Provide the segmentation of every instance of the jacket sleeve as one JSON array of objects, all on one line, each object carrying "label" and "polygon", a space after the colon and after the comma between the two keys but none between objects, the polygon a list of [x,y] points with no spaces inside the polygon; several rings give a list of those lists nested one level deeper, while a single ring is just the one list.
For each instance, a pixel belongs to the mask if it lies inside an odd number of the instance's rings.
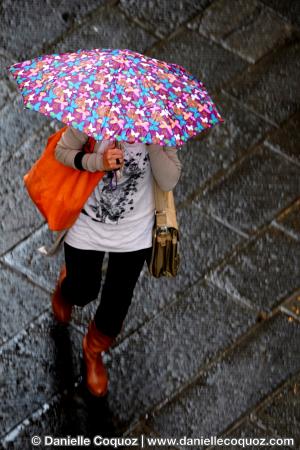
[{"label": "jacket sleeve", "polygon": [[179,159],[177,154],[178,150],[176,147],[161,146],[157,144],[149,144],[148,148],[150,160],[153,176],[160,187],[163,191],[170,191],[175,187],[179,180],[181,173],[182,168],[182,164]]},{"label": "jacket sleeve", "polygon": [[[55,151],[55,156],[56,160],[65,165],[73,168],[77,169],[74,161],[77,154],[83,152],[82,148],[88,139],[88,135],[70,126],[64,131],[61,137],[56,146]],[[102,155],[95,153],[88,153],[83,156],[81,161],[82,167],[86,170],[91,172],[95,172],[99,170],[104,170],[102,162]]]}]

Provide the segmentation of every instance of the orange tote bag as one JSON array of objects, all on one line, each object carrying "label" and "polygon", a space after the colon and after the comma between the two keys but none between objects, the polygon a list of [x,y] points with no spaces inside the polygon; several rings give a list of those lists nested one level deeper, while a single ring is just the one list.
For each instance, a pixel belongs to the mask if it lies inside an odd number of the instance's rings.
[{"label": "orange tote bag", "polygon": [[[24,182],[30,197],[47,221],[49,229],[55,231],[59,231],[71,227],[76,220],[84,204],[98,183],[104,175],[104,171],[92,172],[78,170],[64,165],[55,159],[55,148],[62,134],[68,127],[64,127],[49,137],[44,151],[41,156],[34,164],[27,174],[23,175]],[[87,152],[92,152],[96,141],[90,137],[82,149]]]}]

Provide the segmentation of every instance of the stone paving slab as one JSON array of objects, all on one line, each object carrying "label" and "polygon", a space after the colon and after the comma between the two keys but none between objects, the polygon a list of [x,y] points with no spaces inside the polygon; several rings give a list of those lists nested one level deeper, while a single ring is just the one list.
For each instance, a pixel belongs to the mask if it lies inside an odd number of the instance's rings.
[{"label": "stone paving slab", "polygon": [[214,97],[215,101],[221,114],[224,119],[224,123],[209,130],[208,134],[197,140],[192,140],[184,145],[179,152],[178,156],[183,165],[180,181],[175,188],[176,198],[180,202],[184,201],[214,176],[226,169],[236,160],[239,158],[270,131],[271,125],[267,122],[243,107],[235,99],[223,93]]},{"label": "stone paving slab", "polygon": [[[44,21],[44,27],[39,26],[41,18],[40,2],[27,2],[23,4],[4,0],[2,3],[1,26],[0,37],[1,47],[18,57],[25,59],[35,51],[38,46],[41,50],[42,45],[57,38],[66,28],[62,21],[55,17],[51,7],[45,1],[43,7],[43,15],[49,19]],[[7,36],[11,36],[11,30],[14,30],[14,38],[9,40]]]},{"label": "stone paving slab", "polygon": [[[249,438],[261,440],[265,441],[256,441],[257,444],[261,443],[261,446],[266,444],[271,438],[281,438],[288,437],[286,433],[282,436],[277,436],[274,430],[266,427],[261,428],[254,423],[249,420],[245,421],[231,432],[222,437],[226,438],[237,439],[237,440],[241,439],[241,449],[242,447],[242,442],[249,442]],[[228,445],[224,446],[212,447],[210,448],[213,449],[228,450]],[[281,450],[288,450],[294,447],[291,447],[282,445],[277,447]],[[259,448],[263,448],[255,446],[256,447],[247,447],[252,449]]]},{"label": "stone paving slab", "polygon": [[290,437],[294,438],[294,445],[290,448],[300,448],[300,430],[299,426],[300,420],[300,373],[298,376],[285,386],[280,391],[268,405],[260,410],[256,415],[255,413],[253,420],[262,428],[275,430],[276,434],[281,437]]},{"label": "stone paving slab", "polygon": [[188,28],[199,31],[202,34],[219,42],[226,48],[237,54],[251,63],[257,62],[261,57],[277,46],[282,45],[287,38],[291,35],[291,25],[270,9],[265,7],[261,2],[253,0],[250,2],[246,0],[235,0],[233,3],[226,0],[217,0],[210,5],[205,11],[194,20],[188,23]]},{"label": "stone paving slab", "polygon": [[300,197],[292,206],[285,211],[278,217],[274,223],[278,226],[284,231],[288,233],[296,239],[300,240]]},{"label": "stone paving slab", "polygon": [[[2,15],[0,37],[1,46],[7,51],[14,55],[20,60],[26,60],[37,56],[43,52],[45,46],[49,46],[62,36],[74,22],[78,21],[82,18],[89,12],[105,3],[105,0],[89,0],[89,2],[81,2],[80,0],[64,1],[57,2],[53,0],[43,2],[43,6],[42,17],[44,18],[42,27],[40,26],[41,14],[41,3],[34,1],[17,3],[9,0],[2,1]],[[6,38],[11,35],[11,30],[14,30],[13,40]]]},{"label": "stone paving slab", "polygon": [[111,410],[118,421],[124,426],[128,425],[144,415],[150,408],[168,398],[176,390],[199,372],[201,368],[228,347],[256,321],[256,313],[239,304],[216,289],[203,283],[198,283],[181,296],[179,300],[171,305],[143,326],[138,332],[131,335],[110,352],[111,358],[107,366],[110,374],[110,391],[108,399]]},{"label": "stone paving slab", "polygon": [[29,415],[48,401],[56,392],[61,391],[71,386],[79,375],[80,369],[81,345],[81,335],[71,328],[65,328],[55,323],[52,318],[50,313],[45,313],[5,345],[0,348],[1,366],[1,376],[0,391],[2,407],[0,425],[0,436],[9,432],[11,428],[15,426]]},{"label": "stone paving slab", "polygon": [[[114,437],[120,434],[111,420],[111,411],[107,408],[107,403],[105,399],[100,399],[92,398],[82,383],[75,383],[75,387],[56,395],[41,408],[36,410],[31,416],[11,430],[7,435],[2,438],[2,444],[4,449],[27,450],[32,450],[31,439],[32,436],[38,436],[42,437],[47,435],[65,437],[69,435],[73,437],[75,436],[82,435],[91,439],[95,436]],[[43,448],[48,449],[53,448],[53,445],[44,445]],[[100,447],[91,446],[87,448],[98,448]]]},{"label": "stone paving slab", "polygon": [[238,230],[250,234],[269,222],[287,205],[291,203],[299,197],[300,189],[300,167],[294,165],[290,161],[271,151],[264,145],[260,145],[242,161],[223,179],[197,199],[195,197],[195,203],[209,211],[226,223]]},{"label": "stone paving slab", "polygon": [[11,338],[19,332],[44,311],[49,305],[48,295],[42,290],[27,280],[26,277],[13,271],[1,264],[0,265],[1,305],[0,326],[1,331],[0,342],[0,346],[6,341]]},{"label": "stone paving slab", "polygon": [[280,1],[282,0],[261,0],[262,2],[268,6],[273,9],[279,14],[286,19],[299,27],[300,27],[300,5],[298,0]]},{"label": "stone paving slab", "polygon": [[76,51],[80,48],[88,49],[99,48],[123,48],[126,41],[126,47],[138,52],[143,52],[157,40],[154,36],[141,28],[134,26],[132,20],[127,18],[117,7],[113,7],[108,5],[95,12],[88,22],[83,24],[72,32],[65,36],[64,40],[58,43],[55,47],[55,52],[65,52]]},{"label": "stone paving slab", "polygon": [[32,138],[43,126],[47,126],[49,123],[49,119],[41,114],[24,108],[22,97],[20,93],[19,93],[14,96],[13,102],[9,102],[0,110],[0,142],[1,146],[0,159],[1,164],[10,158],[12,154],[19,150],[20,146],[25,144],[27,140]]},{"label": "stone paving slab", "polygon": [[292,317],[298,319],[300,322],[300,292],[297,292],[288,299],[284,302],[280,308],[282,311],[292,315]]},{"label": "stone paving slab", "polygon": [[191,437],[217,435],[223,432],[244,414],[252,410],[263,398],[269,394],[288,377],[300,370],[300,355],[298,351],[298,344],[300,336],[300,325],[296,321],[290,322],[286,316],[277,314],[259,326],[248,338],[241,342],[228,354],[221,360],[209,369],[205,375],[201,376],[197,382],[190,386],[172,401],[150,415],[145,424],[162,436],[187,436]]},{"label": "stone paving slab", "polygon": [[[244,60],[195,32],[185,28],[183,31],[172,38],[165,41],[160,45],[151,49],[147,54],[148,56],[185,66],[184,67],[190,72],[204,83],[209,90],[210,95],[233,77],[244,70],[248,64]],[[195,51],[198,56],[195,58]]]},{"label": "stone paving slab", "polygon": [[256,308],[266,312],[270,312],[274,308],[287,297],[299,286],[299,272],[300,250],[299,240],[298,242],[280,230],[271,226],[267,231],[251,242],[223,263],[212,272],[209,277],[211,281],[229,294],[242,301],[252,305]]},{"label": "stone paving slab", "polygon": [[[0,48],[0,79],[1,81],[5,81],[6,83],[10,83],[13,85],[11,82],[11,77],[9,73],[6,69],[6,67],[17,62],[16,58],[8,53],[9,52],[5,52]],[[16,87],[14,87],[13,91],[16,91]]]},{"label": "stone paving slab", "polygon": [[57,18],[64,23],[69,26],[73,24],[80,24],[86,20],[86,16],[90,17],[102,7],[109,4],[113,4],[117,2],[114,0],[90,0],[87,2],[76,0],[68,1],[70,0],[61,0],[58,2],[55,0],[47,0],[54,13]]},{"label": "stone paving slab", "polygon": [[300,153],[299,149],[300,133],[300,113],[290,118],[283,126],[274,132],[270,134],[266,140],[266,145],[270,147],[271,149],[289,157],[292,161],[299,165],[300,165]]},{"label": "stone paving slab", "polygon": [[0,78],[0,109],[4,107],[6,104],[11,103],[12,103],[15,96],[15,94],[11,86],[6,80],[1,80]]},{"label": "stone paving slab", "polygon": [[[27,115],[23,113],[23,117],[27,118],[23,122],[23,126],[18,127],[12,122],[7,124],[8,128],[6,132],[9,142],[3,142],[3,150],[0,157],[2,159],[1,166],[0,191],[2,199],[0,210],[2,220],[0,226],[1,233],[0,246],[0,255],[5,252],[31,232],[40,226],[45,220],[31,200],[24,184],[23,177],[41,154],[47,142],[48,136],[54,132],[48,125],[42,129],[38,130],[36,125],[29,126]],[[12,128],[18,130],[15,134],[7,131]],[[29,139],[22,143],[23,137]],[[15,136],[15,142],[12,141]]]},{"label": "stone paving slab", "polygon": [[53,289],[56,284],[59,272],[64,260],[63,248],[60,249],[59,253],[52,257],[48,257],[40,253],[37,249],[43,245],[49,245],[53,240],[54,233],[49,230],[47,224],[45,224],[31,234],[28,238],[24,240],[11,251],[5,254],[2,259],[5,263],[23,273],[36,284],[42,287],[49,292]]},{"label": "stone paving slab", "polygon": [[[17,450],[32,450],[31,439],[32,436],[72,436],[82,435],[91,439],[96,436],[109,437],[116,437],[120,439],[137,438],[141,443],[141,434],[150,438],[158,436],[145,427],[138,427],[130,434],[125,433],[122,437],[120,432],[111,421],[111,412],[105,400],[97,399],[92,399],[81,385],[73,390],[54,397],[53,400],[47,403],[47,407],[36,412],[28,419],[16,427],[0,441],[4,449]],[[132,450],[142,448],[139,446],[128,446],[125,441],[126,446],[117,448]],[[162,446],[166,450],[178,450],[173,447],[167,446]],[[153,450],[154,446],[148,446],[144,444],[144,448]],[[49,449],[54,446],[44,445],[42,448]],[[99,446],[90,446],[87,448],[99,448]],[[113,446],[106,446],[104,448],[113,449]]]},{"label": "stone paving slab", "polygon": [[291,40],[289,44],[263,59],[249,69],[231,82],[225,89],[228,92],[237,98],[251,109],[257,112],[275,124],[279,124],[298,111],[300,99],[300,95],[298,87],[300,68],[300,46],[297,40],[295,41]]},{"label": "stone paving slab", "polygon": [[138,0],[120,0],[119,8],[126,13],[127,16],[133,18],[144,26],[150,31],[160,37],[163,37],[168,35],[197,12],[202,10],[210,4],[212,0],[188,0],[183,2],[179,0],[173,0],[171,8],[169,0],[153,0],[150,2],[141,2]]}]

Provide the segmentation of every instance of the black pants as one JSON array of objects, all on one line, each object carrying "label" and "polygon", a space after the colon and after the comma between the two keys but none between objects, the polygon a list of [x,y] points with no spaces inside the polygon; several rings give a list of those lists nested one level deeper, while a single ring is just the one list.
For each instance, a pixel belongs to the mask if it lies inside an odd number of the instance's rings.
[{"label": "black pants", "polygon": [[[134,288],[139,277],[140,273],[147,258],[151,256],[152,247],[130,252],[117,253],[119,252],[109,252],[108,267],[102,291],[100,303],[95,314],[95,318],[96,327],[105,334],[109,336],[117,336],[121,330],[122,326],[132,299]],[[105,252],[93,250],[83,250],[75,248],[64,242],[64,248],[67,276],[63,281],[61,287],[63,296],[73,305],[84,306],[98,297],[101,285],[101,271]]]}]

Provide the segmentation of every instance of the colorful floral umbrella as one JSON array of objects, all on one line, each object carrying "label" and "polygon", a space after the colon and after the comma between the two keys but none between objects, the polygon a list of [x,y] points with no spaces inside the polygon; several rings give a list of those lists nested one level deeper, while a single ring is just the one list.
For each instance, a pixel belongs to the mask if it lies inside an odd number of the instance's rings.
[{"label": "colorful floral umbrella", "polygon": [[184,68],[178,65],[161,61],[127,49],[103,49],[84,50],[80,48],[77,52],[45,55],[7,67],[15,79],[22,94],[25,107],[56,119],[81,131],[98,140],[114,138],[119,141],[151,143],[170,146],[182,146],[189,138],[223,121],[202,82],[198,80]]}]

